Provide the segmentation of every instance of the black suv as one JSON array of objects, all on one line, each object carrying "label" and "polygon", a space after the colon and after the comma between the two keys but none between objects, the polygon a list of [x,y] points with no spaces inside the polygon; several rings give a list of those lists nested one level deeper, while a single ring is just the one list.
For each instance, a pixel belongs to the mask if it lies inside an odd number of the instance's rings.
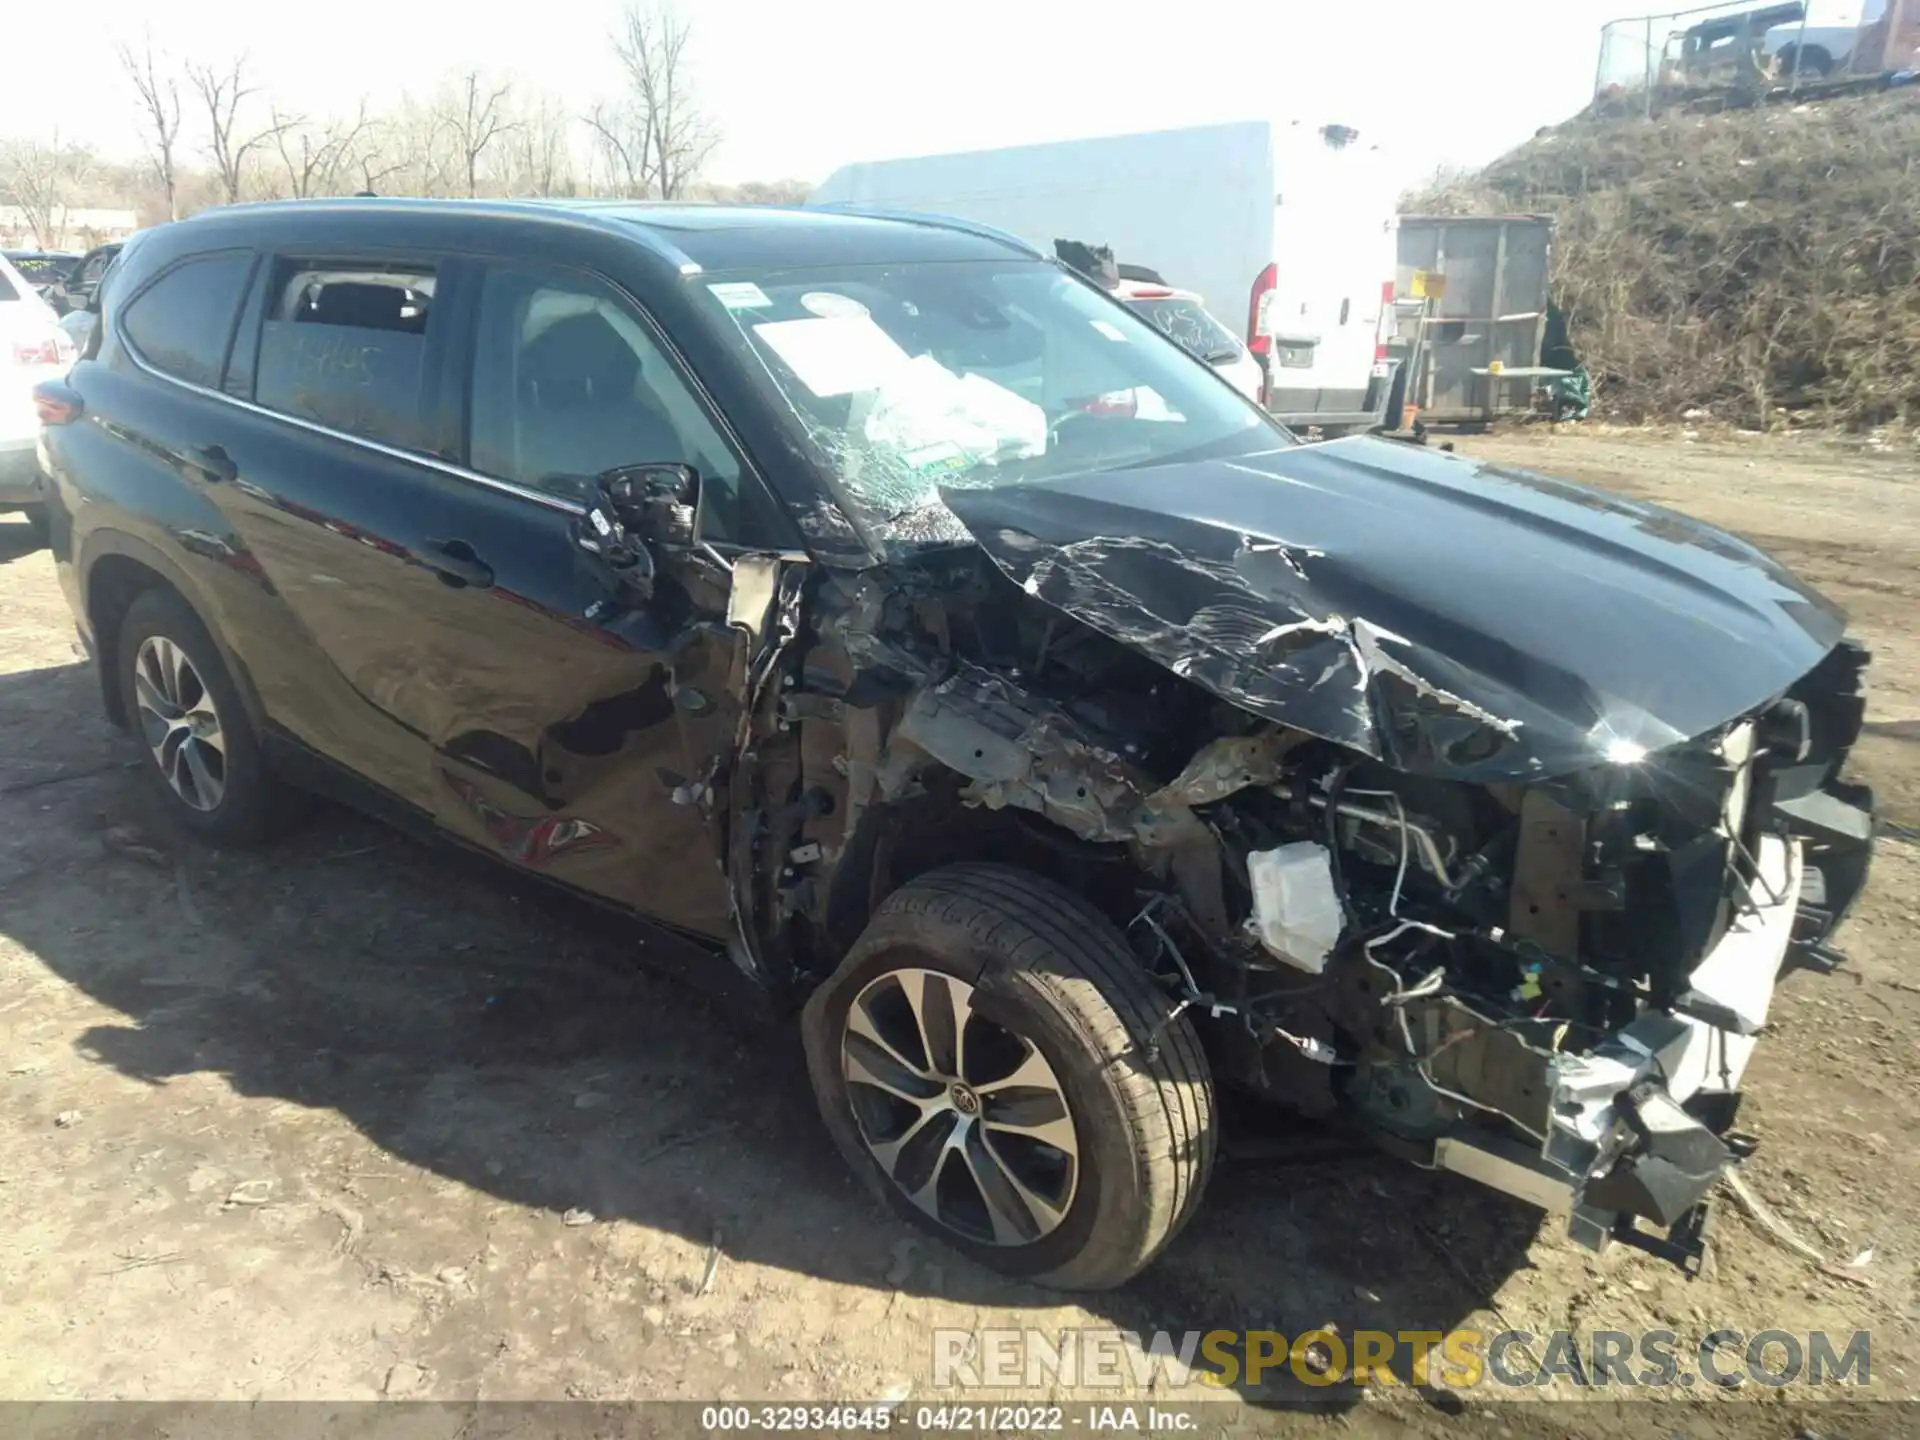
[{"label": "black suv", "polygon": [[1065,1287],[1111,1286],[1139,1271],[1195,1212],[1218,1145],[1217,1085],[1346,1120],[1401,1154],[1561,1210],[1587,1242],[1619,1236],[1691,1264],[1709,1190],[1752,1146],[1734,1127],[1740,1076],[1782,968],[1836,963],[1826,938],[1865,880],[1872,797],[1839,773],[1860,726],[1865,659],[1833,608],[1748,544],[1670,513],[1562,483],[1371,438],[1303,446],[1153,326],[1019,240],[949,221],[809,211],[373,200],[232,207],[154,230],[120,259],[89,359],[36,391],[54,480],[54,557],[113,717],[139,737],[149,779],[186,831],[223,844],[262,840],[315,788],[451,837],[679,937],[707,977],[799,1018],[823,1116],[850,1161],[903,1214],[991,1266]]},{"label": "black suv", "polygon": [[43,293],[59,314],[64,315],[89,308],[107,272],[113,265],[124,247],[125,241],[116,241],[97,247],[81,256],[58,257],[65,262]]}]

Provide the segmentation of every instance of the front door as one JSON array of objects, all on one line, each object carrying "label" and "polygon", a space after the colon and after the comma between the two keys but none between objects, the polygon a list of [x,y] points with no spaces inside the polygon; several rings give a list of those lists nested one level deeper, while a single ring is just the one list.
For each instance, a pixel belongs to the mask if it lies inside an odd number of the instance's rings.
[{"label": "front door", "polygon": [[732,583],[728,563],[712,545],[657,546],[655,594],[641,603],[603,591],[572,540],[573,510],[596,497],[596,478],[615,468],[651,464],[688,466],[698,478],[706,513],[738,517],[744,467],[640,307],[611,285],[581,272],[535,265],[492,264],[476,275],[466,387],[466,466],[489,483],[513,487],[528,540],[537,535],[546,558],[522,602],[546,634],[503,649],[487,625],[461,627],[444,646],[472,674],[492,673],[489,686],[429,679],[439,717],[433,765],[444,825],[487,840],[517,864],[550,868],[660,919],[716,937],[733,937],[721,824],[714,822],[708,782],[723,751],[730,754],[736,709],[737,638],[727,625]]},{"label": "front door", "polygon": [[[638,384],[638,369],[578,322],[596,312],[537,294],[531,311],[503,276],[458,263],[360,263],[279,256],[269,268],[252,400],[297,422],[255,421],[278,432],[271,446],[240,441],[226,507],[325,670],[281,682],[301,689],[276,708],[300,738],[423,811],[453,835],[547,878],[716,938],[732,931],[718,849],[697,805],[674,803],[684,761],[667,652],[690,617],[663,603],[607,616],[594,609],[605,594],[580,560],[570,531],[592,475],[624,459],[697,460],[676,450],[672,428],[621,430],[605,413],[616,383]],[[476,354],[472,467],[462,464],[468,354]],[[473,347],[454,342],[474,317],[486,331]],[[519,391],[493,392],[502,364]]]}]

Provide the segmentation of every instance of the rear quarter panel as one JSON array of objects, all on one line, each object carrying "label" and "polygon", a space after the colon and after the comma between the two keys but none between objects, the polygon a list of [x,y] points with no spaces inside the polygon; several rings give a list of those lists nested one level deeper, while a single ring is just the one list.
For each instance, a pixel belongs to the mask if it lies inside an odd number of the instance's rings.
[{"label": "rear quarter panel", "polygon": [[[261,717],[247,662],[262,609],[264,577],[252,565],[221,513],[191,482],[176,456],[190,446],[203,442],[194,408],[210,403],[182,390],[130,374],[125,359],[84,361],[74,367],[68,381],[86,402],[80,422],[46,430],[44,450],[52,466],[54,504],[66,522],[55,526],[55,558],[61,584],[83,633],[97,649],[91,604],[103,563],[114,557],[146,566],[180,591],[213,632],[257,721]],[[100,652],[98,662],[110,670],[116,657]]]}]

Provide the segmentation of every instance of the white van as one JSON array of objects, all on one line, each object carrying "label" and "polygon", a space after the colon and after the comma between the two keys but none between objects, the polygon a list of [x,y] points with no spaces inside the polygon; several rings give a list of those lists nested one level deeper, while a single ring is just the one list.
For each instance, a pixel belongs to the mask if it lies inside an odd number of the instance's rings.
[{"label": "white van", "polygon": [[827,178],[808,203],[946,215],[1007,230],[1050,254],[1057,238],[1111,247],[1119,263],[1152,268],[1170,285],[1200,294],[1210,312],[1236,326],[1265,368],[1267,406],[1286,424],[1367,429],[1381,422],[1392,381],[1386,346],[1392,327],[1396,194],[1378,151],[1344,126],[1247,122],[844,166]]}]

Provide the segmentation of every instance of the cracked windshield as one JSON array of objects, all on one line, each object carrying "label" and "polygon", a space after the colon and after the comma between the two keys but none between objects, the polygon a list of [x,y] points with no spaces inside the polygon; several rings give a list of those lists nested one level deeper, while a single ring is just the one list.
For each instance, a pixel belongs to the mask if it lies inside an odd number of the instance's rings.
[{"label": "cracked windshield", "polygon": [[704,278],[703,287],[745,339],[836,478],[843,498],[880,548],[966,539],[967,532],[939,500],[939,487],[983,487],[1259,450],[1290,441],[1283,431],[1162,333],[1062,271],[1043,263],[931,262]]}]

